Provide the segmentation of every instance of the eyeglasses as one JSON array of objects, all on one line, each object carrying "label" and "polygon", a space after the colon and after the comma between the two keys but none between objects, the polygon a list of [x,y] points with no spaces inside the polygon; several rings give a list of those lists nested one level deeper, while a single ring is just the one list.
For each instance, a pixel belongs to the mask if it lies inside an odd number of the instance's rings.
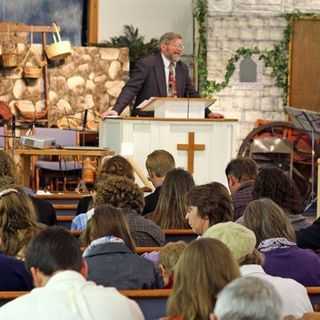
[{"label": "eyeglasses", "polygon": [[177,49],[184,50],[184,45],[182,44],[174,44],[169,42],[169,43],[166,44],[169,46],[171,46]]}]

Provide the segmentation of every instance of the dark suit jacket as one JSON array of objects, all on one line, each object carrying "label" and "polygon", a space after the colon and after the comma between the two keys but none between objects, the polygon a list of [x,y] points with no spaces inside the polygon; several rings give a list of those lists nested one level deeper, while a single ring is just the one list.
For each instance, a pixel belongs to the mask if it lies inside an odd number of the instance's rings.
[{"label": "dark suit jacket", "polygon": [[[120,114],[126,106],[132,102],[135,97],[135,100],[132,111],[132,115],[138,115],[136,108],[143,101],[152,97],[163,97],[167,96],[165,73],[163,60],[161,54],[157,54],[148,56],[138,61],[132,73],[132,75],[122,90],[113,109]],[[187,65],[180,61],[176,62],[176,75],[177,97],[197,97],[198,93],[195,91],[190,78]],[[144,114],[148,116],[152,114]]]}]

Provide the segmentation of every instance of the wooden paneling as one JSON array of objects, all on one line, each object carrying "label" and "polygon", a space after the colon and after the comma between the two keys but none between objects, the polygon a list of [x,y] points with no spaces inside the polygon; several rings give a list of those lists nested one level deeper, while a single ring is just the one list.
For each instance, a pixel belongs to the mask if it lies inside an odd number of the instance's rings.
[{"label": "wooden paneling", "polygon": [[98,16],[99,0],[88,0],[88,43],[90,44],[99,42],[98,41]]},{"label": "wooden paneling", "polygon": [[290,59],[289,92],[289,105],[291,106],[320,112],[320,20],[314,19],[302,19],[294,22],[293,28],[293,32],[290,55]]}]

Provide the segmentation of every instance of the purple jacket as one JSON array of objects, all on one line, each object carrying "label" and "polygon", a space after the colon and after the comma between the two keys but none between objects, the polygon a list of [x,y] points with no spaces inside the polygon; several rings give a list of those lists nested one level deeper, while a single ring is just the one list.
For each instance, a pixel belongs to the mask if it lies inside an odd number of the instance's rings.
[{"label": "purple jacket", "polygon": [[296,246],[290,246],[292,247],[274,249],[263,253],[265,257],[265,261],[263,265],[265,272],[273,276],[276,276],[293,279],[305,286],[320,286],[320,257],[315,253],[311,250],[307,249],[302,249]]}]

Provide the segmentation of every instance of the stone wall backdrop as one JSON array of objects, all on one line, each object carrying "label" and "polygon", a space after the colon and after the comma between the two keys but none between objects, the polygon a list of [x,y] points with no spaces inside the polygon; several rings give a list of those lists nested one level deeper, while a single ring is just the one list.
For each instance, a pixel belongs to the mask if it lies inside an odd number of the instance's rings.
[{"label": "stone wall backdrop", "polygon": [[[48,64],[48,111],[46,115],[40,117],[48,120],[49,126],[81,128],[84,110],[88,108],[88,119],[87,126],[91,129],[97,129],[101,112],[114,105],[115,101],[127,79],[129,69],[128,48],[121,48],[74,47],[72,54],[64,60]],[[16,115],[17,121],[24,121],[26,115],[35,113],[39,115],[45,110],[44,96],[44,83],[43,77],[33,80],[25,79],[23,75],[23,67],[19,66],[15,68],[5,68],[0,64],[0,100],[9,104],[12,112]],[[20,34],[18,39],[25,39],[25,43],[21,41],[16,47],[20,64],[27,51],[29,36]],[[42,49],[41,44],[32,44],[33,52],[40,57]],[[31,65],[36,65],[35,61],[31,58],[26,62]]]},{"label": "stone wall backdrop", "polygon": [[[305,12],[320,13],[320,0],[208,0],[208,50],[207,54],[208,72],[208,80],[223,81],[228,60],[234,55],[236,50],[242,47],[265,49],[272,49],[273,45],[282,40],[283,31],[286,27],[286,20],[280,15],[298,10]],[[238,145],[253,128],[256,119],[287,120],[283,110],[282,91],[276,85],[270,69],[265,67],[263,62],[252,56],[252,61],[248,61],[253,65],[252,69],[256,68],[256,81],[248,82],[240,77],[240,63],[246,63],[240,59],[237,64],[235,71],[228,86],[216,95],[218,99],[215,105],[215,111],[222,112],[227,117],[237,117],[240,122],[240,135]]]}]

